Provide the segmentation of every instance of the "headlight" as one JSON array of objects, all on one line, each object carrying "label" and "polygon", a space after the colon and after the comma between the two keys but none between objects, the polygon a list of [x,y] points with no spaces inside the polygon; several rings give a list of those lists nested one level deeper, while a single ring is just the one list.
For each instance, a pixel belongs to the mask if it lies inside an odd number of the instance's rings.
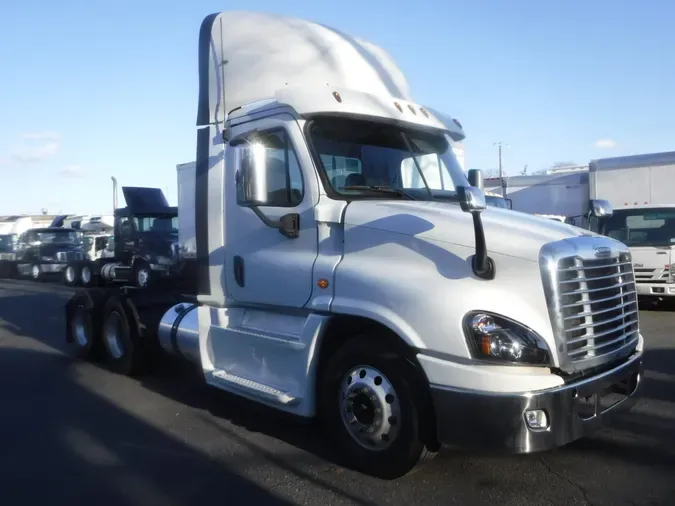
[{"label": "headlight", "polygon": [[55,260],[55,258],[50,256],[40,256],[41,260],[45,262],[54,262]]},{"label": "headlight", "polygon": [[552,364],[550,351],[545,341],[532,330],[514,321],[495,314],[479,311],[475,311],[467,314],[464,320],[465,333],[473,358],[500,363],[547,366]]},{"label": "headlight", "polygon": [[169,265],[172,263],[172,259],[168,257],[164,256],[158,256],[156,260],[158,261],[155,263],[162,265]]}]

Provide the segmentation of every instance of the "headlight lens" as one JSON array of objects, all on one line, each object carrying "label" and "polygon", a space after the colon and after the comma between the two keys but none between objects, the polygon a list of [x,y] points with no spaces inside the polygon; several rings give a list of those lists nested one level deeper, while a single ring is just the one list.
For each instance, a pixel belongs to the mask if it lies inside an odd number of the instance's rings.
[{"label": "headlight lens", "polygon": [[493,362],[514,364],[547,366],[552,364],[550,351],[545,341],[532,330],[514,321],[492,313],[475,311],[467,314],[464,320],[465,333],[472,354],[474,358]]},{"label": "headlight lens", "polygon": [[172,263],[172,259],[166,256],[158,256],[157,258],[157,262],[155,263],[162,265],[169,265]]}]

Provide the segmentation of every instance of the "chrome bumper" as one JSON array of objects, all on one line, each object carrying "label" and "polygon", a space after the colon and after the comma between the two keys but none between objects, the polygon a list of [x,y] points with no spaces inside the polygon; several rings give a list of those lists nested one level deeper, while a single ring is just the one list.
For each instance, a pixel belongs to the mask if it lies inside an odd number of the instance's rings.
[{"label": "chrome bumper", "polygon": [[[634,403],[643,371],[641,352],[637,352],[625,362],[613,369],[557,388],[539,391],[512,394],[490,393],[462,390],[432,385],[431,392],[436,413],[438,437],[441,443],[471,447],[476,447],[520,453],[527,453],[546,450],[562,446],[592,433],[605,419],[608,414],[627,409]],[[526,419],[526,411],[543,410],[549,422],[546,428],[535,429],[530,427]]]},{"label": "chrome bumper", "polygon": [[675,285],[671,284],[647,283],[636,283],[636,289],[638,297],[675,297]]}]

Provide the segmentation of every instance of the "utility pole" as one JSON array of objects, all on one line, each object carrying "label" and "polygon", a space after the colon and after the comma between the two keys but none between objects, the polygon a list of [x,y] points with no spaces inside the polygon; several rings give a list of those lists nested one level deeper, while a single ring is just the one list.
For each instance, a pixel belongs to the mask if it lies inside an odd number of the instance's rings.
[{"label": "utility pole", "polygon": [[500,141],[493,144],[498,146],[499,160],[499,175],[502,192],[502,196],[506,198],[506,184],[504,180],[503,174],[502,155],[502,147],[508,147],[509,145]]}]

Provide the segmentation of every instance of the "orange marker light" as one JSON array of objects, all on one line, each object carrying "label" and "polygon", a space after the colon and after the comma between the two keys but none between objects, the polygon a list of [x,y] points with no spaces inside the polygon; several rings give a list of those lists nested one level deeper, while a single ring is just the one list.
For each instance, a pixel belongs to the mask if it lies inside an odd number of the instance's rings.
[{"label": "orange marker light", "polygon": [[481,339],[481,350],[484,355],[488,355],[489,357],[491,350],[491,339],[489,335],[483,335]]},{"label": "orange marker light", "polygon": [[324,289],[328,287],[329,285],[329,284],[328,280],[324,279],[320,279],[319,281],[318,279],[317,286],[320,288]]}]

